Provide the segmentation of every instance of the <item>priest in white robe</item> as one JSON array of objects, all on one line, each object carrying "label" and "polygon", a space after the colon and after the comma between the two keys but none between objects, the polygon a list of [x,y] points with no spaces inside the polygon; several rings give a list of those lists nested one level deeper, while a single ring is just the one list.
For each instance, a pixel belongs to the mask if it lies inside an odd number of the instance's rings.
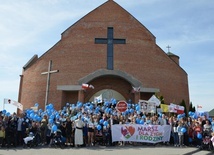
[{"label": "priest in white robe", "polygon": [[76,147],[80,145],[83,145],[83,128],[85,124],[82,120],[80,115],[79,117],[78,115],[78,119],[76,120],[75,121],[75,145]]}]

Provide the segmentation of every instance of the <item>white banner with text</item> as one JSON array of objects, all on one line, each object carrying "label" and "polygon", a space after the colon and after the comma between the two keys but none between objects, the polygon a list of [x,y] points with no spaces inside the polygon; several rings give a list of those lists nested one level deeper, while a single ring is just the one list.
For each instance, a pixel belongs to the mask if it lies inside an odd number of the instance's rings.
[{"label": "white banner with text", "polygon": [[116,124],[118,125],[113,125],[111,126],[112,136],[112,142],[117,141],[126,141],[139,142],[156,143],[161,142],[165,142],[169,141],[171,132],[171,126],[169,125],[148,125],[130,124],[120,124],[122,125]]}]

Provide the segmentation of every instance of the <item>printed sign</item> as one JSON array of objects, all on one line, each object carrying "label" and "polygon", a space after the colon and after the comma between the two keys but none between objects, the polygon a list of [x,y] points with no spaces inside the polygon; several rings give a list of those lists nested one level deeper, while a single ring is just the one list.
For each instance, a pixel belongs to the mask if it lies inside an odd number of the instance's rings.
[{"label": "printed sign", "polygon": [[111,126],[112,134],[112,142],[117,141],[128,141],[139,142],[156,143],[161,142],[165,142],[169,141],[170,137],[171,130],[171,126],[169,125],[147,125],[129,124],[116,124],[118,125],[113,125]]},{"label": "printed sign", "polygon": [[116,109],[120,112],[125,112],[127,110],[128,106],[126,102],[124,101],[119,101],[116,106]]}]

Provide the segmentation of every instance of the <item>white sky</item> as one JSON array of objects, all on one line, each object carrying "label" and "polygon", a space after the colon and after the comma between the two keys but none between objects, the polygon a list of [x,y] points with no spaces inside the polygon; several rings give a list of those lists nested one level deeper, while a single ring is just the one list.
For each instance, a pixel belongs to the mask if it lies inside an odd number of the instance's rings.
[{"label": "white sky", "polygon": [[[167,52],[167,45],[171,46],[170,51],[180,57],[180,66],[188,73],[190,100],[194,106],[198,105],[202,105],[202,111],[209,111],[214,108],[214,36],[214,1],[212,0],[157,0],[114,0],[129,12],[146,27],[152,33],[156,36],[157,45]],[[106,1],[106,0],[38,0],[35,1],[23,0],[16,1],[12,0],[4,1],[0,0],[0,102],[2,106],[3,98],[9,98],[13,100],[18,100],[18,93],[20,76],[22,73],[22,68],[35,53],[40,56],[53,46],[56,42],[60,40],[61,34],[66,29],[85,15]]]}]

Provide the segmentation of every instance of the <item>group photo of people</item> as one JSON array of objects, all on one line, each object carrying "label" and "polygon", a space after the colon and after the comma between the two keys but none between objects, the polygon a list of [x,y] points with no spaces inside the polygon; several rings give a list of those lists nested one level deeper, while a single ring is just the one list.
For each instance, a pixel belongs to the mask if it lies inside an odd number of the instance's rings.
[{"label": "group photo of people", "polygon": [[[51,103],[45,106],[45,110],[40,109],[38,102],[33,106],[38,108],[36,109],[27,109],[20,113],[10,113],[3,109],[0,113],[0,149],[8,149],[16,147],[30,148],[33,147],[47,147],[64,148],[73,147],[75,148],[101,146],[122,146],[131,145],[135,146],[154,145],[154,146],[159,145],[178,147],[185,149],[185,147],[197,147],[200,149],[213,150],[214,140],[214,118],[207,117],[206,113],[200,112],[191,112],[180,114],[159,112],[153,113],[146,113],[142,111],[140,105],[138,104],[131,103],[131,101],[127,101],[127,109],[123,112],[118,111],[116,106],[117,102],[114,98],[113,100],[103,102],[99,104],[95,104],[91,102],[86,103],[78,102],[74,104],[67,103],[61,110],[57,110],[54,108],[54,104]],[[139,125],[143,127],[149,126],[149,131],[153,130],[152,126],[170,126],[169,139],[167,140],[161,140],[157,142],[150,143],[143,141],[134,141],[129,139],[134,131],[128,128],[126,127],[132,125]],[[125,125],[127,130],[122,130],[126,128],[121,128],[121,133],[130,131],[129,137],[117,141],[113,141],[114,135],[111,128],[115,125]]]}]

